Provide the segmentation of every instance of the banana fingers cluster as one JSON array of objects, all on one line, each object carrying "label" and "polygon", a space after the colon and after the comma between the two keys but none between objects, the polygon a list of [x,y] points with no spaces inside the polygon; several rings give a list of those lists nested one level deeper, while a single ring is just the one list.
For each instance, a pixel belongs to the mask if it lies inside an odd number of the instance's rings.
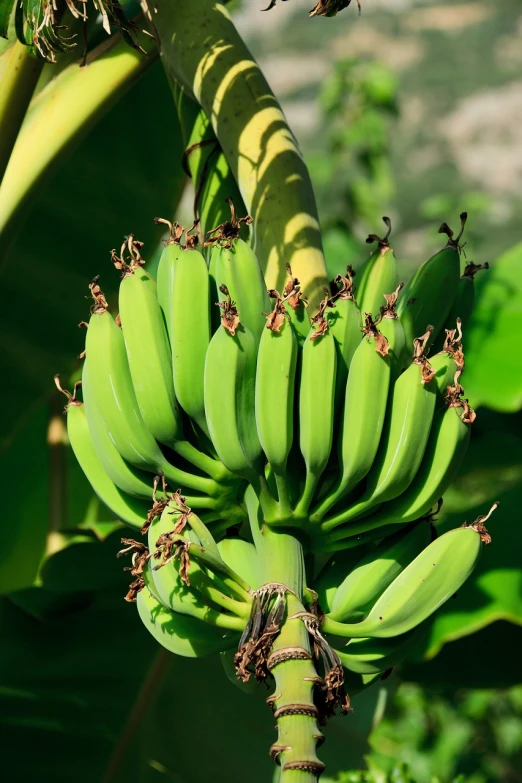
[{"label": "banana fingers cluster", "polygon": [[[363,686],[405,658],[428,630],[434,613],[467,580],[488,537],[484,524],[489,515],[437,537],[432,519],[464,458],[474,417],[461,384],[464,369],[463,326],[472,314],[474,264],[468,264],[460,277],[460,242],[467,216],[463,212],[458,237],[443,223],[448,244],[420,267],[406,287],[397,280],[396,258],[389,242],[391,223],[385,218],[386,236],[369,235],[376,248],[358,270],[342,269],[325,291],[318,311],[310,317],[297,280],[290,269],[284,290],[267,290],[256,255],[239,233],[251,218],[238,218],[231,203],[231,217],[206,235],[207,258],[199,251],[196,232],[158,219],[170,229],[155,280],[144,269],[140,243],[130,237],[111,261],[122,274],[115,319],[96,279],[91,283],[92,307],[87,329],[82,381],[68,397],[66,408],[70,441],[80,465],[102,501],[147,540],[124,539],[124,552],[132,555],[129,601],[137,601],[139,616],[158,642],[176,654],[194,657],[220,651],[229,674],[232,652],[241,680],[264,679],[281,659],[276,644],[292,601],[302,608],[286,619],[303,621],[313,652],[299,646],[303,661],[319,655],[316,664],[323,672],[327,703],[342,704],[342,667]],[[293,588],[265,576],[272,571],[266,543],[266,530],[294,536],[307,558],[306,586]],[[314,558],[324,566],[317,572]]]}]

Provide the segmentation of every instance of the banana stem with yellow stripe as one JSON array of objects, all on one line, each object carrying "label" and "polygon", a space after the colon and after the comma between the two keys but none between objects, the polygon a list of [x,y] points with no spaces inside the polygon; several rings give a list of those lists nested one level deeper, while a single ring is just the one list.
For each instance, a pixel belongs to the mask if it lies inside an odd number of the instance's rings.
[{"label": "banana stem with yellow stripe", "polygon": [[257,64],[236,30],[223,4],[206,0],[178,0],[174,7],[169,0],[143,0],[142,4],[157,38],[164,67],[170,78],[178,82],[203,108],[210,121],[236,181],[247,209],[254,221],[253,247],[259,259],[269,288],[282,289],[287,279],[286,264],[290,264],[313,310],[318,305],[327,278],[316,205],[308,170],[280,107]]}]

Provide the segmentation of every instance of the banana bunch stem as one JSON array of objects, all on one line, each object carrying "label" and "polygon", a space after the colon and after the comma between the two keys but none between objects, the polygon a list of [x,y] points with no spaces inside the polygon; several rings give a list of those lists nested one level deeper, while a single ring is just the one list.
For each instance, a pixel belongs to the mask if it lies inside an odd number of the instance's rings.
[{"label": "banana bunch stem", "polygon": [[253,247],[261,262],[268,288],[283,288],[286,277],[285,263],[291,264],[312,309],[318,304],[327,277],[316,205],[308,171],[282,111],[265,78],[235,28],[224,5],[203,0],[178,0],[174,14],[170,0],[158,0],[153,3],[145,2],[151,27],[157,37],[163,63],[167,74],[197,100],[212,123],[215,133],[238,185],[247,210],[254,220],[255,232]]}]

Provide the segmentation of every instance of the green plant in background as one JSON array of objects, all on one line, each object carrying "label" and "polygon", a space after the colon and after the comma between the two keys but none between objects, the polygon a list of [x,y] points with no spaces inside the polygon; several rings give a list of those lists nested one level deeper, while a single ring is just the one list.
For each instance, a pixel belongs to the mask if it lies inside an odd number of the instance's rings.
[{"label": "green plant in background", "polygon": [[[83,404],[77,391],[67,397],[70,441],[85,472],[101,499],[125,522],[147,534],[147,540],[124,538],[133,577],[128,599],[137,599],[140,617],[163,647],[193,657],[221,650],[224,667],[234,680],[231,651],[241,680],[275,678],[274,704],[280,737],[272,749],[286,779],[314,780],[324,768],[314,749],[321,736],[316,722],[349,705],[343,686],[353,695],[398,662],[437,643],[435,610],[459,588],[473,568],[486,533],[479,508],[476,523],[429,540],[432,509],[453,478],[464,453],[474,415],[460,385],[463,363],[461,325],[450,312],[460,285],[459,241],[445,225],[448,246],[422,265],[404,294],[399,287],[388,237],[369,237],[378,247],[354,277],[346,258],[333,263],[333,282],[327,292],[315,206],[306,169],[275,99],[221,7],[201,2],[181,5],[175,22],[161,3],[154,9],[154,27],[173,90],[184,140],[184,166],[195,182],[194,215],[200,221],[187,233],[174,222],[160,260],[143,269],[142,244],[130,236],[112,260],[123,276],[118,293],[119,320],[109,315],[114,291],[109,282],[106,299],[97,280],[90,284],[93,299],[83,372]],[[108,584],[91,574],[103,552],[113,555],[117,537],[85,515],[84,534],[62,535],[67,548],[48,559],[40,573],[41,587],[12,593],[13,604],[46,624],[88,610],[94,624]],[[56,556],[65,564],[79,561],[62,584],[52,571]],[[149,691],[161,681],[165,658],[160,655],[150,671]],[[107,780],[121,767],[125,743],[116,745]],[[59,165],[67,148],[66,138],[57,140],[49,161]],[[239,238],[247,209],[253,214],[249,245]],[[8,236],[13,254],[22,220],[20,208]],[[35,197],[38,178],[25,175],[21,191]],[[94,90],[93,109],[118,95]],[[175,205],[166,198],[156,213],[172,216]],[[208,36],[201,42],[195,21],[207,20]],[[390,779],[408,779],[408,772],[397,767]],[[175,173],[178,194],[184,175],[178,164]],[[16,575],[16,547],[10,551],[12,574]],[[237,208],[229,217],[225,193]],[[205,256],[197,248],[197,237],[206,241]],[[21,538],[17,545],[23,558],[27,544]],[[124,84],[138,73],[132,64]],[[468,515],[465,503],[456,524]],[[306,312],[301,287],[311,304]],[[8,608],[6,623],[16,618]]]}]

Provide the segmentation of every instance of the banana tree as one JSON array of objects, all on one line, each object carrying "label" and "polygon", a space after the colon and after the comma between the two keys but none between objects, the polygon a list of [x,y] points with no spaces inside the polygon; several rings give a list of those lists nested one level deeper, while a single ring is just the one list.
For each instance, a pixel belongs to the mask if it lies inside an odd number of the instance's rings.
[{"label": "banana tree", "polygon": [[[444,247],[421,266],[403,292],[398,280],[388,217],[385,236],[368,236],[375,248],[358,270],[341,265],[333,282],[327,280],[317,210],[307,168],[280,106],[222,4],[208,0],[143,1],[141,14],[132,18],[135,7],[97,0],[90,5],[69,0],[57,9],[34,2],[2,3],[2,31],[11,18],[18,40],[1,54],[5,74],[0,93],[3,175],[0,191],[0,232],[11,259],[25,230],[25,214],[49,175],[93,125],[160,58],[178,120],[166,125],[162,105],[154,112],[167,158],[177,155],[164,213],[156,222],[168,229],[157,268],[144,264],[143,237],[131,233],[110,258],[121,276],[116,307],[114,286],[96,277],[89,283],[91,302],[80,376],[72,391],[55,378],[66,399],[68,435],[78,462],[100,499],[134,532],[121,539],[132,578],[126,597],[158,643],[179,656],[200,657],[216,652],[238,683],[275,681],[269,701],[279,734],[269,750],[283,781],[316,781],[325,768],[317,752],[327,719],[350,711],[350,696],[384,676],[422,641],[438,608],[466,581],[489,537],[485,525],[489,514],[436,538],[433,512],[462,462],[475,416],[464,395],[463,319],[471,317],[469,275],[460,276],[461,239],[467,216],[462,212],[459,234],[443,223]],[[184,228],[175,219],[176,204],[187,174],[194,182],[193,225]],[[65,25],[84,36],[83,66],[67,61],[73,39],[62,32]],[[134,105],[128,125],[118,129],[139,144],[140,126],[152,122]],[[119,187],[132,190],[139,211],[140,190],[129,160]],[[310,14],[333,16],[350,2],[319,2]],[[101,26],[112,36],[100,41]],[[118,147],[118,134],[105,141]]]}]

